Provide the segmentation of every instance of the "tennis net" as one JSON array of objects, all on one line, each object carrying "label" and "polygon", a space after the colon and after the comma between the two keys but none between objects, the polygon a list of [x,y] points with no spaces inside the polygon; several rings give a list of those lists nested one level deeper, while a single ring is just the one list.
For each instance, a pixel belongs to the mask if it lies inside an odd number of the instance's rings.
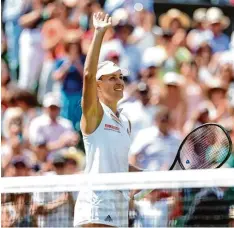
[{"label": "tennis net", "polygon": [[[217,169],[215,170],[159,171],[153,172],[131,173],[122,173],[89,175],[85,174],[71,175],[54,175],[22,177],[6,177],[1,179],[1,227],[73,227],[75,204],[78,194],[79,196],[79,202],[76,206],[75,221],[76,226],[82,221],[84,222],[92,218],[94,222],[121,227],[175,227],[198,226],[202,227],[213,226],[225,226],[234,227],[234,169]],[[129,200],[129,191],[155,189],[140,200]],[[92,211],[90,206],[92,202]]]}]

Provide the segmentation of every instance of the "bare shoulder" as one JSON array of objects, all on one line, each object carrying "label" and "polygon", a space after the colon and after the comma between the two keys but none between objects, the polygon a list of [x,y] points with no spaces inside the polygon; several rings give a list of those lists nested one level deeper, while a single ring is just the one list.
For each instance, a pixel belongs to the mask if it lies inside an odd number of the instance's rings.
[{"label": "bare shoulder", "polygon": [[81,121],[81,129],[83,134],[88,135],[92,134],[98,127],[100,124],[102,120],[104,112],[102,107],[99,101],[97,103],[97,107],[94,109],[90,110],[90,112],[84,114],[84,113],[82,114]]}]

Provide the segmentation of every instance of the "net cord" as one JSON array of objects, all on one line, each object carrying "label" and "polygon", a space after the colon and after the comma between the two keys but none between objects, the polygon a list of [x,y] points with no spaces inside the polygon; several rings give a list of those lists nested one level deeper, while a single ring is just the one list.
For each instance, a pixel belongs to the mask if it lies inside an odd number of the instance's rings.
[{"label": "net cord", "polygon": [[95,190],[121,190],[144,189],[166,189],[189,188],[214,187],[216,186],[223,187],[234,187],[234,169],[223,168],[225,169],[195,170],[183,170],[165,171],[125,173],[95,174],[60,175],[50,176],[41,176],[19,177],[7,177],[1,178],[1,183],[0,187],[1,193],[18,193],[41,192],[52,192],[50,191],[61,192],[67,191],[71,192],[90,189]]}]

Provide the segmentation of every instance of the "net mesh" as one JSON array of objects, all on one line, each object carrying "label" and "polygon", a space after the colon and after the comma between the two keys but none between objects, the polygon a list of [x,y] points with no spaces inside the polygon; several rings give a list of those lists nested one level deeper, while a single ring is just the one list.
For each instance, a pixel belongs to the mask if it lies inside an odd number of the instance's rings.
[{"label": "net mesh", "polygon": [[[61,176],[56,175],[50,176],[16,177],[2,178],[1,185],[1,227],[73,227],[73,220],[77,226],[88,222],[98,223],[120,227],[175,227],[198,226],[202,227],[213,226],[226,226],[233,227],[234,221],[234,169],[217,169],[212,170],[160,171],[154,172],[132,173],[124,173],[89,175],[81,174],[77,175]],[[142,189],[154,189],[153,191],[140,200],[130,200],[131,195]]]},{"label": "net mesh", "polygon": [[182,148],[180,152],[180,159],[182,164],[185,169],[203,169],[214,168],[219,167],[222,162],[227,158],[230,150],[230,143],[226,135],[222,129],[218,126],[214,125],[206,125],[200,128],[199,128],[189,135]]}]

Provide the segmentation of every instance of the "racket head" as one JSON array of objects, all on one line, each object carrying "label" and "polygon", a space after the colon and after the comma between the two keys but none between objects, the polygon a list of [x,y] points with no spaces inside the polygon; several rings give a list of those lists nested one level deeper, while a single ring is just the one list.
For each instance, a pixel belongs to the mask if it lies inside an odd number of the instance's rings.
[{"label": "racket head", "polygon": [[226,130],[220,125],[215,123],[208,123],[200,126],[196,128],[187,135],[181,144],[178,150],[176,158],[178,161],[182,169],[209,169],[220,168],[227,160],[230,157],[232,149],[232,142],[230,137]]}]

